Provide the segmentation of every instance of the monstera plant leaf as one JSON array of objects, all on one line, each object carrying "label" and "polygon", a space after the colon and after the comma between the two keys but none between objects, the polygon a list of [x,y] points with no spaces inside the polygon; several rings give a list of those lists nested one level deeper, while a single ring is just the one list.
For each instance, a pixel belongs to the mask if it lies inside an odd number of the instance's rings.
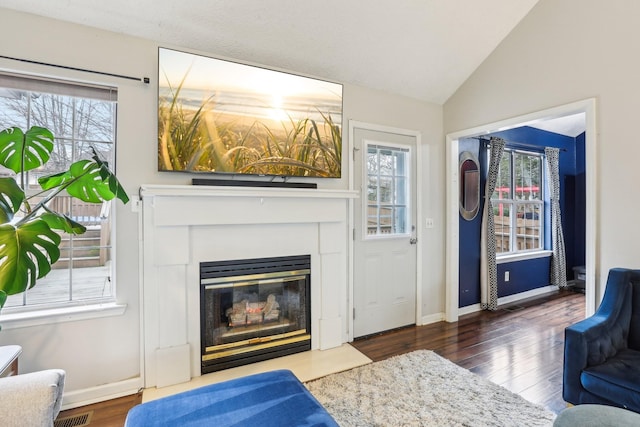
[{"label": "monstera plant leaf", "polygon": [[25,172],[39,167],[45,164],[49,159],[54,147],[54,136],[48,129],[41,127],[33,126],[25,134],[19,127],[11,127],[0,132],[0,164],[12,170],[16,173]]},{"label": "monstera plant leaf", "polygon": [[68,171],[40,178],[39,182],[44,191],[57,187],[63,186],[66,190],[68,194],[86,202],[97,203],[110,200],[117,197],[125,203],[129,200],[116,177],[109,171],[105,164],[95,158],[91,160],[81,160],[76,162],[71,165]]},{"label": "monstera plant leaf", "polygon": [[52,264],[59,260],[60,252],[58,246],[61,240],[58,234],[52,230],[44,220],[38,218],[17,227],[11,224],[0,225],[0,293],[11,295],[23,292],[36,284],[36,279],[43,277],[50,272]]},{"label": "monstera plant leaf", "polygon": [[[47,275],[60,256],[59,246],[62,239],[54,229],[77,235],[86,232],[86,227],[63,214],[55,211],[50,207],[50,201],[64,190],[71,196],[90,203],[99,203],[117,198],[126,204],[129,199],[121,184],[109,169],[107,163],[102,161],[94,150],[92,159],[77,161],[65,172],[39,178],[39,182],[43,191],[36,195],[40,199],[33,209],[29,202],[33,196],[28,198],[13,178],[0,178],[0,310],[8,296],[21,293],[34,286],[37,280]],[[0,165],[7,167],[18,174],[44,166],[49,160],[54,147],[54,136],[48,129],[34,126],[25,132],[15,126],[0,132]],[[13,217],[21,208],[24,214],[22,218]]]},{"label": "monstera plant leaf", "polygon": [[63,214],[55,212],[44,206],[45,213],[39,216],[39,218],[45,221],[50,228],[54,230],[60,230],[70,234],[80,235],[86,232],[86,227]]},{"label": "monstera plant leaf", "polygon": [[94,154],[93,159],[100,168],[100,174],[103,180],[103,181],[107,183],[112,193],[125,204],[129,202],[129,198],[127,194],[117,178],[109,168],[107,163],[101,160],[93,148],[92,149]]},{"label": "monstera plant leaf", "polygon": [[6,223],[11,221],[14,215],[19,209],[25,199],[25,194],[13,178],[0,178],[0,223]]}]

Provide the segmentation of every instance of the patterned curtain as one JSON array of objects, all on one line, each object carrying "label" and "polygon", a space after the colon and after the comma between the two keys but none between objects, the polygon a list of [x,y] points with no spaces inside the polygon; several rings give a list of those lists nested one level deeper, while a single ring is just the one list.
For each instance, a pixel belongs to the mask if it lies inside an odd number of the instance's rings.
[{"label": "patterned curtain", "polygon": [[488,175],[485,190],[485,199],[482,223],[481,240],[481,308],[487,310],[497,310],[497,276],[496,253],[496,241],[493,208],[491,197],[495,189],[498,175],[500,162],[505,146],[505,142],[502,138],[491,137],[490,145],[489,166]]},{"label": "patterned curtain", "polygon": [[566,256],[562,226],[561,214],[559,201],[560,197],[559,166],[559,148],[545,147],[545,154],[547,161],[547,166],[550,195],[551,211],[552,258],[551,263],[550,278],[551,284],[559,286],[561,288],[567,287],[566,272]]}]

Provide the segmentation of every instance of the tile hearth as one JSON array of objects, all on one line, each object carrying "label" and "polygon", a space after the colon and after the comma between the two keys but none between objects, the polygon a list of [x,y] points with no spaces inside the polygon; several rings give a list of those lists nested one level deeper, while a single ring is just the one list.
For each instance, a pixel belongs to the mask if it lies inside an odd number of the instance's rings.
[{"label": "tile hearth", "polygon": [[279,369],[290,369],[300,381],[304,382],[320,378],[324,376],[358,367],[373,362],[369,358],[347,343],[342,346],[327,350],[314,350],[229,369],[208,374],[197,377],[188,382],[161,388],[152,387],[144,390],[142,401],[146,402],[196,388],[248,375]]}]

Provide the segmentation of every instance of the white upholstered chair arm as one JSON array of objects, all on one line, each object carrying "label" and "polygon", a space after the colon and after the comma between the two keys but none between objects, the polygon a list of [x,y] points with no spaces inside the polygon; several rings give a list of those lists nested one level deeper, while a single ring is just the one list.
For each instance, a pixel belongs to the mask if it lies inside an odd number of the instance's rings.
[{"label": "white upholstered chair arm", "polygon": [[61,408],[65,377],[65,371],[58,369],[51,369],[30,373],[17,375],[4,378],[0,378],[0,424],[4,427],[52,426]]}]

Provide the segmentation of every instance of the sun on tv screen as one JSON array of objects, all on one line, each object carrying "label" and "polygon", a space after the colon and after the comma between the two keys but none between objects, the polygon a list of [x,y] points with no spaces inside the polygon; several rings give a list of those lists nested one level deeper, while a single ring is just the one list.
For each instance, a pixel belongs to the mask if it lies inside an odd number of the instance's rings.
[{"label": "sun on tv screen", "polygon": [[340,178],[341,174],[342,150],[342,85],[229,61],[163,48],[159,48],[158,98],[158,170],[210,173]]}]

